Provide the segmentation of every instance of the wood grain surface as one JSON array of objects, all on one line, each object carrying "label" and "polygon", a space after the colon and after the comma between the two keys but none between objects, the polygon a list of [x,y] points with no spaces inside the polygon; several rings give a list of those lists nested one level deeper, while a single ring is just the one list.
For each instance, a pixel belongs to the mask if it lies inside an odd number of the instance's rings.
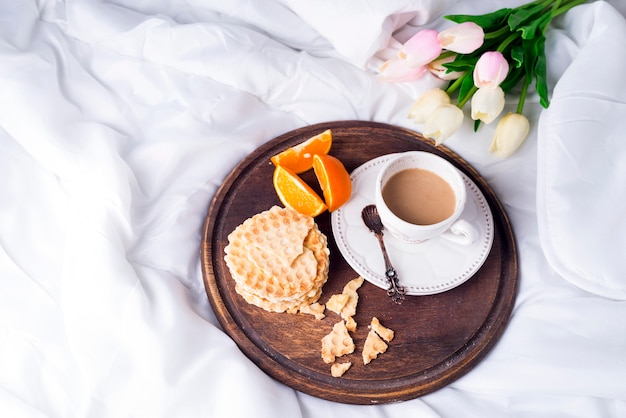
[{"label": "wood grain surface", "polygon": [[[506,213],[490,187],[476,171],[451,151],[412,131],[386,124],[358,121],[340,121],[309,126],[289,132],[266,143],[241,162],[224,181],[208,208],[201,249],[201,261],[207,296],[222,327],[252,361],[273,378],[310,395],[333,401],[357,404],[387,403],[415,398],[443,387],[469,371],[486,355],[504,331],[514,304],[518,283],[518,263],[515,239]],[[234,283],[223,259],[228,234],[246,219],[275,205],[281,205],[273,189],[271,156],[328,128],[332,129],[333,143],[330,153],[341,159],[349,171],[379,155],[412,150],[424,150],[443,156],[472,179],[485,196],[494,217],[494,243],[488,258],[475,275],[462,285],[443,293],[426,296],[409,296],[402,305],[395,305],[387,296],[385,291],[367,282],[359,289],[359,302],[355,319],[360,326],[352,334],[356,347],[355,352],[340,359],[354,363],[342,378],[333,378],[330,373],[330,365],[323,362],[320,354],[321,340],[341,318],[328,310],[323,320],[317,320],[311,315],[267,312],[246,302],[235,292]],[[345,283],[358,276],[343,259],[333,240],[329,212],[316,218],[319,228],[329,237],[330,273],[319,303],[325,303],[332,294],[340,293]],[[368,331],[367,326],[374,315],[397,334],[386,352],[367,365],[362,365],[361,352]],[[311,171],[301,176],[316,189],[316,179]]]}]

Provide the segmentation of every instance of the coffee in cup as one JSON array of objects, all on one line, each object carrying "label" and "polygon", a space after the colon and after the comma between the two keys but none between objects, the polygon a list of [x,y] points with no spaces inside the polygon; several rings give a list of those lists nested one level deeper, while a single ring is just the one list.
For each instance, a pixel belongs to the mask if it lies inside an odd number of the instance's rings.
[{"label": "coffee in cup", "polygon": [[461,244],[470,244],[477,238],[478,234],[475,228],[468,222],[460,218],[465,206],[466,196],[466,186],[461,174],[450,162],[432,153],[420,151],[410,151],[396,155],[385,164],[378,176],[376,184],[376,204],[384,226],[398,239],[411,243],[418,243],[439,236]]}]

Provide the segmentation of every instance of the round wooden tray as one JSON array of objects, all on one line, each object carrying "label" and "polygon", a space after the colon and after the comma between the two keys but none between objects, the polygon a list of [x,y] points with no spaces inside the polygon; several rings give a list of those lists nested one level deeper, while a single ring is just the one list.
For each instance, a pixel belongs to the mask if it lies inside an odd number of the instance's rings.
[{"label": "round wooden tray", "polygon": [[[443,387],[469,371],[482,359],[504,331],[514,304],[518,278],[518,263],[515,239],[507,216],[500,203],[483,178],[463,160],[445,147],[435,147],[432,141],[415,132],[386,124],[358,121],[342,121],[314,125],[291,131],[268,142],[243,160],[227,177],[210,204],[205,222],[201,252],[204,282],[209,300],[222,327],[248,357],[269,375],[293,388],[317,397],[338,402],[358,404],[386,403],[415,398]],[[341,317],[327,310],[325,319],[317,320],[311,315],[267,312],[246,302],[235,292],[233,280],[224,261],[224,250],[228,234],[246,219],[275,205],[281,205],[273,189],[271,156],[328,128],[332,129],[333,143],[330,153],[341,159],[349,171],[380,155],[411,150],[424,150],[443,156],[473,180],[483,193],[492,211],[494,223],[494,242],[487,260],[474,276],[460,286],[440,294],[425,296],[409,296],[403,304],[395,305],[383,290],[367,282],[359,289],[359,301],[355,318],[359,326],[352,335],[356,346],[355,353],[340,358],[354,364],[341,378],[331,377],[329,365],[323,362],[320,352],[322,338]],[[329,212],[316,217],[316,222],[329,239],[330,273],[319,303],[325,303],[332,294],[341,293],[344,284],[358,276],[343,259],[333,239]],[[396,333],[386,352],[367,365],[362,365],[361,352],[368,331],[367,326],[374,315]],[[310,171],[301,176],[312,186],[317,187],[314,174]]]}]

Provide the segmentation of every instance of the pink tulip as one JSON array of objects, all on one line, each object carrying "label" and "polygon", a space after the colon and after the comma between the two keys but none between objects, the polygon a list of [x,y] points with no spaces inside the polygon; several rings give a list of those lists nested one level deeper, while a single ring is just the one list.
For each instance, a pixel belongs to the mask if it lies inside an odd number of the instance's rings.
[{"label": "pink tulip", "polygon": [[438,32],[430,29],[424,29],[415,34],[407,41],[404,44],[398,55],[402,58],[406,59],[409,66],[416,67],[423,66],[431,62],[441,54],[442,48],[438,38]]},{"label": "pink tulip", "polygon": [[422,66],[416,67],[410,67],[404,59],[397,57],[395,57],[383,63],[379,69],[382,80],[393,82],[403,82],[416,80],[426,71],[426,67]]},{"label": "pink tulip", "polygon": [[497,51],[491,51],[489,52],[485,52],[478,60],[475,66],[473,74],[474,83],[477,88],[498,86],[507,76],[509,67],[508,63],[502,54]]},{"label": "pink tulip", "polygon": [[468,54],[473,52],[479,48],[484,43],[484,31],[480,26],[472,22],[465,22],[454,26],[439,33],[438,38],[443,48],[455,52],[462,54]]}]

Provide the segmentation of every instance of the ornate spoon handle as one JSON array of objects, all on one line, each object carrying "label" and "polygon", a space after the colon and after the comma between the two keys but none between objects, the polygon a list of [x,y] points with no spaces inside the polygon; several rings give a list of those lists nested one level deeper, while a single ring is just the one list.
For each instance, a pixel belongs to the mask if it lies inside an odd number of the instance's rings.
[{"label": "ornate spoon handle", "polygon": [[385,247],[382,232],[375,234],[378,239],[383,255],[385,263],[385,274],[389,282],[390,287],[387,291],[388,296],[390,296],[395,303],[400,304],[405,299],[406,289],[398,284],[398,275],[395,269],[392,265]]},{"label": "ornate spoon handle", "polygon": [[367,227],[374,233],[378,240],[383,256],[385,264],[385,275],[389,282],[389,287],[387,293],[395,303],[400,304],[405,299],[406,289],[402,286],[399,285],[397,273],[390,260],[384,243],[383,234],[383,226],[379,216],[375,205],[367,205],[362,212],[362,218]]}]

